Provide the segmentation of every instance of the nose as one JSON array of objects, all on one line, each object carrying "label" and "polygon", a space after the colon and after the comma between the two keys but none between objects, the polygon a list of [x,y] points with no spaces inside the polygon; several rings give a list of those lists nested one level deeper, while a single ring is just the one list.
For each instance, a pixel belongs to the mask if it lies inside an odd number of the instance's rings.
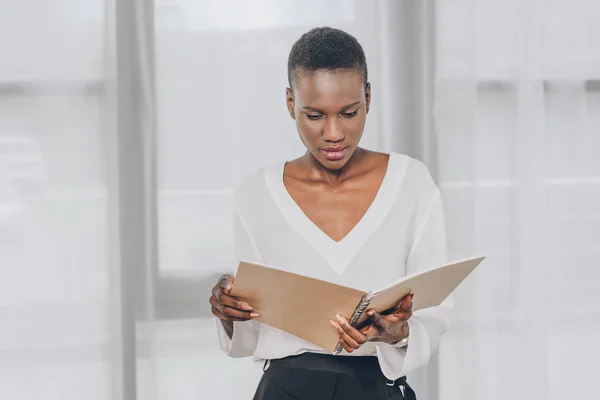
[{"label": "nose", "polygon": [[326,121],[323,132],[322,137],[326,142],[338,142],[342,141],[345,137],[340,123],[337,118],[327,118]]}]

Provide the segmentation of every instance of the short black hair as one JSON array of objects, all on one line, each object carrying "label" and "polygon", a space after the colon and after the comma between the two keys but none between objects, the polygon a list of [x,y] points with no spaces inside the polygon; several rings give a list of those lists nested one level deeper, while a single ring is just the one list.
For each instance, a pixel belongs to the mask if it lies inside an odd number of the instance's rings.
[{"label": "short black hair", "polygon": [[294,44],[290,52],[288,60],[288,82],[291,89],[298,70],[315,71],[334,71],[340,69],[354,69],[362,75],[364,85],[366,86],[368,82],[368,73],[366,59],[363,49],[355,37],[341,30],[329,27],[315,28],[304,34]]}]

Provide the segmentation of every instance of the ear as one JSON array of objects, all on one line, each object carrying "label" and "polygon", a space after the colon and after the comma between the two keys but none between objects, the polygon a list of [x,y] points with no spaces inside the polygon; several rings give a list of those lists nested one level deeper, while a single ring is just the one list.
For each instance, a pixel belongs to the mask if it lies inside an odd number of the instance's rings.
[{"label": "ear", "polygon": [[370,108],[371,96],[371,86],[368,82],[365,88],[366,109],[366,113],[368,113]]},{"label": "ear", "polygon": [[293,95],[293,91],[290,87],[286,88],[286,102],[289,114],[290,114],[291,118],[295,120],[295,104]]}]

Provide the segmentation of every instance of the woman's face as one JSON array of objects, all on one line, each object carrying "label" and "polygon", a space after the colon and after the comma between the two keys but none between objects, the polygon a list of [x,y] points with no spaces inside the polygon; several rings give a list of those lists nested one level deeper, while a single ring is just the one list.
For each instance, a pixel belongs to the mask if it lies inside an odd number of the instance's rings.
[{"label": "woman's face", "polygon": [[300,137],[307,149],[321,165],[330,170],[339,170],[347,163],[358,146],[363,133],[370,102],[370,85],[365,85],[359,72],[352,70],[340,70],[331,72],[311,72],[297,71],[293,91],[287,88],[287,104],[291,117],[295,120]]}]

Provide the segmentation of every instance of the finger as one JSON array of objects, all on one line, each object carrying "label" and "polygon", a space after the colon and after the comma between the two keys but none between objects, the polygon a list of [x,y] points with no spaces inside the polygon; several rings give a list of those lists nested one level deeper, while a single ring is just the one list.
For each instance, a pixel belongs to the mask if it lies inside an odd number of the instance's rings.
[{"label": "finger", "polygon": [[233,308],[221,305],[221,307],[217,307],[221,313],[228,317],[235,318],[243,319],[244,320],[248,320],[258,318],[262,315],[260,313],[252,312],[241,311]]},{"label": "finger", "polygon": [[234,318],[228,317],[223,314],[215,307],[211,307],[211,311],[213,315],[219,319],[229,321],[236,322],[240,322],[247,321],[244,319]]},{"label": "finger", "polygon": [[213,315],[222,320],[233,321],[245,321],[248,319],[237,318],[229,316],[226,315],[222,313],[219,307],[221,306],[212,295],[209,301],[211,305],[211,311]]},{"label": "finger", "polygon": [[227,275],[222,275],[219,279],[218,285],[219,285],[228,295],[231,290],[234,281],[234,277],[229,274],[225,274]]},{"label": "finger", "polygon": [[246,320],[257,318],[261,316],[261,314],[253,311],[243,311],[233,307],[228,306],[220,301],[218,299],[216,296],[211,296],[210,302],[213,307],[217,309],[225,316],[229,318],[236,318]]},{"label": "finger", "polygon": [[377,328],[371,323],[368,324],[364,326],[360,329],[359,330],[360,333],[366,336],[372,331],[377,331]]},{"label": "finger", "polygon": [[378,336],[380,334],[379,330],[372,324],[370,323],[364,327],[360,329],[360,331],[365,337],[367,342]]},{"label": "finger", "polygon": [[410,319],[411,318],[413,313],[411,309],[407,310],[398,309],[394,311],[393,316],[405,321]]},{"label": "finger", "polygon": [[412,300],[414,296],[414,294],[410,294],[406,296],[405,296],[402,301],[399,307],[393,311],[393,315],[405,320],[406,320],[412,317]]},{"label": "finger", "polygon": [[404,297],[401,303],[400,308],[407,310],[411,308],[412,308],[412,300],[414,296],[412,293]]},{"label": "finger", "polygon": [[243,311],[253,311],[253,307],[247,303],[239,300],[231,296],[224,292],[224,291],[220,286],[216,286],[213,290],[213,294],[217,301],[221,304]]},{"label": "finger", "polygon": [[387,323],[380,314],[373,310],[368,310],[367,315],[375,326],[379,331],[385,331],[387,328]]},{"label": "finger", "polygon": [[343,338],[342,339],[341,337],[339,342],[342,346],[348,353],[352,353],[355,349],[348,344]]},{"label": "finger", "polygon": [[344,330],[338,323],[332,320],[330,320],[331,325],[337,330],[338,334],[342,340],[352,348],[354,349],[358,349],[361,345],[355,340],[346,332]]},{"label": "finger", "polygon": [[366,338],[360,331],[355,328],[344,318],[338,314],[336,318],[339,324],[345,333],[349,336],[360,346],[366,342]]},{"label": "finger", "polygon": [[407,309],[412,308],[412,300],[415,295],[416,294],[412,293],[410,294],[404,298],[404,300],[402,303],[402,308]]}]

